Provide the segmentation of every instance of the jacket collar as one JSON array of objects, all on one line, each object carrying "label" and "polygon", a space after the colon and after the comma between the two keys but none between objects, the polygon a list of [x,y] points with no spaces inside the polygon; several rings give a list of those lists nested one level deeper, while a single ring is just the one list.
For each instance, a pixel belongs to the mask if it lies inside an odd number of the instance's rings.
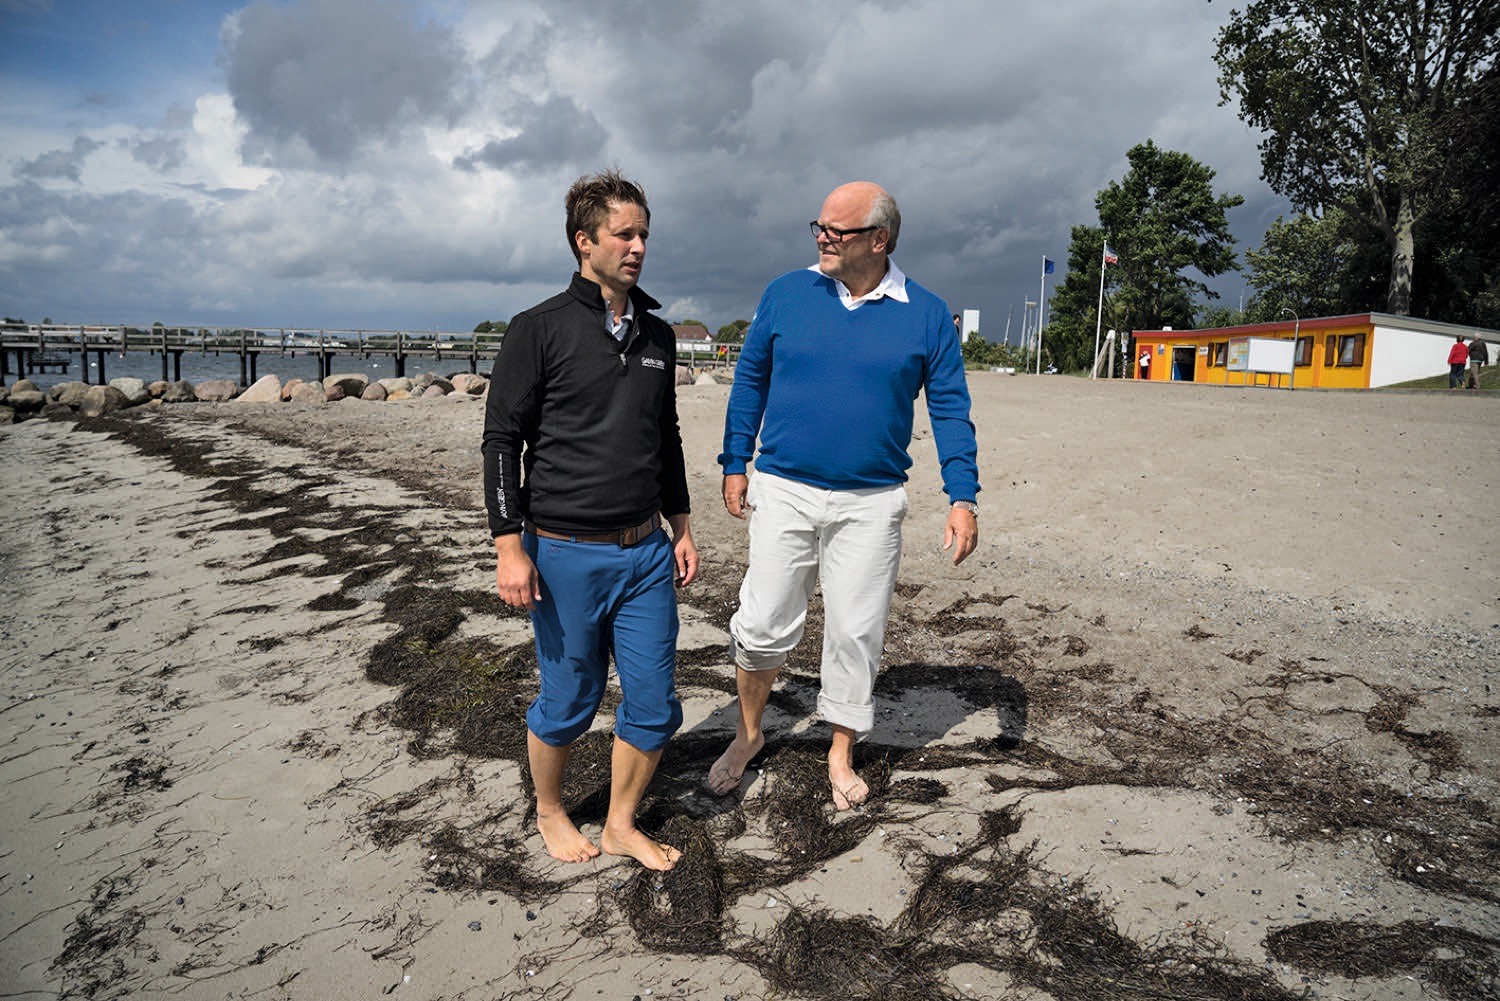
[{"label": "jacket collar", "polygon": [[[583,277],[580,272],[575,272],[568,290],[574,298],[602,314],[607,309],[600,285]],[[646,312],[660,308],[660,303],[638,287],[633,287],[629,294],[637,320]]]}]

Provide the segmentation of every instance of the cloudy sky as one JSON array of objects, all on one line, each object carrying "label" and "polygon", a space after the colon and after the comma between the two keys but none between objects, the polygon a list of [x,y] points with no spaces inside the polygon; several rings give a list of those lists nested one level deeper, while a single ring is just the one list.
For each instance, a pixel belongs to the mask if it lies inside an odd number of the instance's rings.
[{"label": "cloudy sky", "polygon": [[[615,0],[127,0],[0,0],[0,313],[33,321],[460,330],[510,316],[561,287],[574,267],[562,227],[562,194],[577,175],[614,165],[644,184],[653,207],[652,233],[642,286],[663,302],[662,316],[719,325],[750,315],[767,280],[815,259],[807,226],[828,190],[844,180],[873,179],[892,191],[904,212],[898,264],[958,310],[981,309],[981,330],[995,341],[1038,288],[1043,254],[1065,264],[1071,225],[1097,222],[1093,196],[1124,173],[1126,150],[1148,138],[1213,166],[1218,190],[1247,197],[1230,219],[1243,251],[1286,206],[1261,183],[1254,136],[1218,98],[1212,42],[1230,7],[1204,0],[1064,0],[1038,5],[977,0]],[[1217,285],[1232,306],[1242,291],[1238,277]]]}]

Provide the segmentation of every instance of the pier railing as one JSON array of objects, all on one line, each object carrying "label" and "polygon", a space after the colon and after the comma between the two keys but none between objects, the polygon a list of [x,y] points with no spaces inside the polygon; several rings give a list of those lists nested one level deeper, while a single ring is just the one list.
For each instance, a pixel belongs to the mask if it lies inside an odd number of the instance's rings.
[{"label": "pier railing", "polygon": [[[352,329],[178,326],[0,324],[0,379],[54,367],[65,370],[73,353],[82,361],[93,354],[100,383],[106,382],[107,357],[135,352],[160,356],[163,379],[181,379],[181,358],[187,354],[238,356],[242,385],[255,381],[260,355],[304,355],[318,358],[319,379],[334,373],[340,359],[380,357],[392,358],[397,376],[405,376],[408,359],[444,361],[478,372],[481,364],[491,364],[504,338],[504,333]],[[739,346],[702,342],[677,342],[678,358],[692,365],[728,364],[737,357]]]}]

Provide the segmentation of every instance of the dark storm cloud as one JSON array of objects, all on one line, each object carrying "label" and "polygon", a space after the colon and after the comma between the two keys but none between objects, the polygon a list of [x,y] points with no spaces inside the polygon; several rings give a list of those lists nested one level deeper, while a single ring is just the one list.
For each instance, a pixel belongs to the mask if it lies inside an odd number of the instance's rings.
[{"label": "dark storm cloud", "polygon": [[[1146,139],[1193,156],[1217,170],[1216,190],[1248,198],[1229,218],[1243,250],[1285,206],[1260,183],[1254,139],[1217,100],[1212,37],[1228,8],[1178,0],[1083,0],[1000,9],[990,0],[761,0],[749,5],[704,0],[532,0],[254,0],[227,21],[220,56],[225,86],[167,95],[171,112],[129,132],[98,130],[109,150],[73,146],[70,132],[32,142],[10,165],[51,213],[0,231],[31,279],[71,301],[119,280],[191,303],[209,296],[232,322],[352,323],[351,312],[385,313],[384,324],[469,329],[481,319],[506,318],[564,282],[573,262],[561,237],[562,194],[577,175],[615,165],[647,187],[654,216],[644,284],[672,319],[691,314],[716,326],[749,314],[768,279],[814,260],[806,226],[833,185],[857,178],[884,183],[903,207],[900,266],[958,308],[981,308],[985,334],[1003,335],[1006,312],[1037,294],[1041,255],[1065,264],[1071,226],[1097,224],[1094,196],[1127,168],[1126,151]],[[90,273],[98,246],[159,248],[150,281],[112,264]],[[58,195],[83,176],[107,191],[152,182],[160,189],[75,199]],[[6,293],[0,303],[12,313],[30,300]]]},{"label": "dark storm cloud", "polygon": [[386,0],[313,0],[305,4],[285,5],[258,0],[239,13],[236,29],[227,34],[225,56],[227,82],[238,114],[249,128],[247,147],[269,157],[277,147],[302,142],[323,161],[344,162],[365,145],[396,137],[402,129],[430,118],[444,120],[454,108],[454,89],[462,63],[455,43],[446,28],[414,22],[410,5]]},{"label": "dark storm cloud", "polygon": [[481,166],[498,169],[510,167],[533,167],[587,160],[598,157],[608,135],[596,117],[582,109],[570,98],[554,96],[541,103],[520,109],[516,124],[520,130],[519,135],[489,143],[480,149],[455,161],[455,166],[468,171]]},{"label": "dark storm cloud", "polygon": [[17,177],[33,180],[66,180],[80,183],[82,176],[82,166],[88,156],[104,144],[85,137],[78,137],[69,148],[50,151],[31,160],[20,163],[16,169]]},{"label": "dark storm cloud", "polygon": [[[132,192],[106,195],[61,192],[26,183],[0,190],[0,241],[29,247],[28,256],[7,262],[4,296],[16,299],[17,310],[39,316],[46,312],[61,322],[98,322],[102,318],[158,311],[165,305],[184,302],[184,283],[201,282],[212,247],[197,215],[185,200],[154,197]],[[24,289],[24,297],[16,296],[16,288]]]}]

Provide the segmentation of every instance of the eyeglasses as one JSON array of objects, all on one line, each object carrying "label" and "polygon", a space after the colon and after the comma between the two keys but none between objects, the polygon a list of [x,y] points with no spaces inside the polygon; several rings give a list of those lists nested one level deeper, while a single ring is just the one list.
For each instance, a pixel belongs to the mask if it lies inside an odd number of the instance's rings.
[{"label": "eyeglasses", "polygon": [[816,240],[820,235],[827,238],[832,243],[837,244],[841,243],[849,237],[882,228],[878,226],[870,226],[848,229],[843,229],[823,224],[812,220],[809,224],[812,236]]}]

